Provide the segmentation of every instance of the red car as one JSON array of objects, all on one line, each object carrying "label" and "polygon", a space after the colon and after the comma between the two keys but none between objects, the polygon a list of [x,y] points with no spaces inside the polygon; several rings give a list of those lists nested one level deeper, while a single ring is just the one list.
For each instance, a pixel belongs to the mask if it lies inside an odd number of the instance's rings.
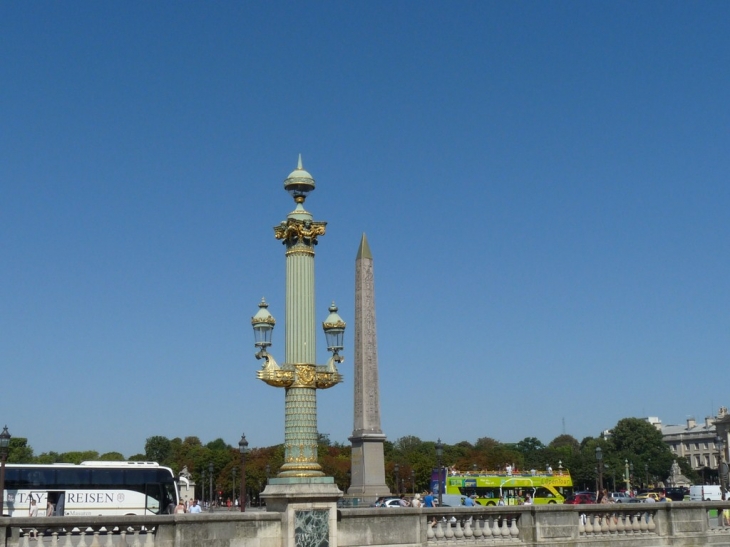
[{"label": "red car", "polygon": [[591,493],[578,493],[565,499],[564,504],[596,504],[595,496]]}]

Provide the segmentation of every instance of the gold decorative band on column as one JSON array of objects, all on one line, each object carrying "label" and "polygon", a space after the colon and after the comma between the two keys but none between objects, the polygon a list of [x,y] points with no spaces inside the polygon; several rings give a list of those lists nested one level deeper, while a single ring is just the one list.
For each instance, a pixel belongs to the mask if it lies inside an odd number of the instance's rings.
[{"label": "gold decorative band on column", "polygon": [[286,444],[286,456],[284,465],[282,465],[281,470],[278,476],[283,477],[303,477],[322,476],[325,474],[321,471],[321,467],[317,461],[317,445],[300,445]]},{"label": "gold decorative band on column", "polygon": [[309,245],[315,245],[318,236],[325,234],[326,222],[307,220],[301,220],[290,218],[274,228],[276,239],[281,239],[293,246],[297,243],[303,243]]},{"label": "gold decorative band on column", "polygon": [[315,388],[316,370],[316,366],[312,364],[294,364],[295,374],[295,378],[292,387]]},{"label": "gold decorative band on column", "polygon": [[299,255],[314,256],[315,254],[313,248],[301,245],[298,245],[293,247],[286,251],[285,256]]}]

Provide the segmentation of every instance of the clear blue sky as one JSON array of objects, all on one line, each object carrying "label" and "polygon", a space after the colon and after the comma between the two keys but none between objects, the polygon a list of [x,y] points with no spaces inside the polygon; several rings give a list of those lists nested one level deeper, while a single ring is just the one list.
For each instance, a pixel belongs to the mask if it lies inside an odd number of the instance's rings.
[{"label": "clear blue sky", "polygon": [[[316,219],[330,222],[316,256],[318,321],[333,298],[350,327],[354,326],[354,261],[361,233],[366,231],[375,259],[376,289],[383,431],[392,441],[407,434],[452,443],[489,436],[508,443],[533,435],[547,443],[564,429],[578,438],[596,434],[627,416],[658,416],[666,423],[681,423],[689,413],[700,418],[726,404],[730,335],[730,185],[730,2],[159,2],[4,2],[0,7],[0,362],[2,369],[0,420],[14,435],[28,437],[35,451],[89,449],[136,454],[150,435],[222,437],[234,445],[244,430],[253,447],[283,442],[283,392],[257,380],[250,318],[265,295],[278,322],[272,352],[283,362],[285,256],[271,229],[294,207],[282,184],[300,152],[318,187],[306,203]],[[345,383],[319,394],[319,430],[344,443],[352,431],[352,327],[346,337]],[[324,337],[320,333],[318,353],[325,362]]]}]

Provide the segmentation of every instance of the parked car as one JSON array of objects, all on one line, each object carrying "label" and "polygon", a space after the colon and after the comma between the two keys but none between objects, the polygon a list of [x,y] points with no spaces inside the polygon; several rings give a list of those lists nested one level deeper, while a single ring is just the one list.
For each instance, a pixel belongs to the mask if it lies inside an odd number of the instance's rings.
[{"label": "parked car", "polygon": [[638,500],[644,502],[649,498],[652,498],[655,502],[659,501],[660,497],[659,493],[655,492],[644,492],[646,493],[639,494],[634,498]]},{"label": "parked car", "polygon": [[631,497],[628,493],[624,492],[613,492],[609,495],[614,503],[624,503],[631,499]]},{"label": "parked car", "polygon": [[592,493],[577,493],[572,495],[565,499],[564,504],[595,504],[596,502],[595,495]]}]

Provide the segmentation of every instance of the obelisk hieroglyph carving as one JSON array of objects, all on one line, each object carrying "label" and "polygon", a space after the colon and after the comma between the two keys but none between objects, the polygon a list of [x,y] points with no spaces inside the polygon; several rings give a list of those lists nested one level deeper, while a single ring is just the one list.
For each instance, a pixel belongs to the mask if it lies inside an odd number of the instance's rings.
[{"label": "obelisk hieroglyph carving", "polygon": [[356,258],[354,390],[354,429],[350,440],[352,444],[351,485],[347,495],[368,499],[391,494],[385,480],[383,444],[386,438],[381,429],[379,394],[378,363],[375,306],[373,259],[365,234],[363,234]]}]

